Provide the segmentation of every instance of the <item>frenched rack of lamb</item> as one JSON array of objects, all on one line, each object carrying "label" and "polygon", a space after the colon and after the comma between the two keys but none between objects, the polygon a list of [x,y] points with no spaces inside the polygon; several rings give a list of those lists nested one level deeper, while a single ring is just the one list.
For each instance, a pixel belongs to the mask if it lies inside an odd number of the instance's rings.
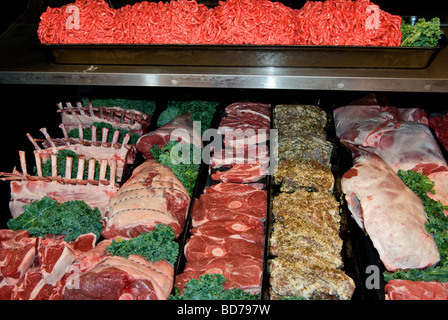
[{"label": "frenched rack of lamb", "polygon": [[[117,161],[113,158],[109,160],[103,159],[99,161],[92,157],[88,159],[79,156],[76,175],[72,174],[74,169],[72,157],[65,157],[65,176],[58,175],[58,154],[50,154],[51,170],[51,174],[44,176],[42,167],[43,163],[39,153],[35,153],[35,158],[36,174],[29,174],[27,168],[26,157],[24,151],[19,151],[19,155],[22,173],[14,168],[13,173],[0,172],[0,179],[4,181],[10,181],[11,189],[11,197],[9,206],[11,214],[14,218],[23,213],[23,206],[46,196],[50,196],[59,202],[63,202],[82,199],[92,208],[97,207],[103,216],[106,211],[106,205],[110,198],[117,192],[119,187],[116,181]],[[109,174],[109,179],[105,179],[108,167],[110,169]],[[95,175],[99,176],[96,181]],[[97,166],[98,161],[100,166]]]},{"label": "frenched rack of lamb", "polygon": [[110,124],[114,127],[121,129],[125,129],[132,133],[136,133],[140,136],[146,132],[149,126],[151,119],[151,115],[146,113],[131,109],[124,109],[117,106],[113,107],[105,107],[100,105],[99,107],[93,107],[91,103],[88,103],[88,106],[83,106],[81,102],[77,102],[75,107],[69,101],[64,106],[62,102],[57,104],[58,108],[57,112],[61,114],[62,123],[63,123],[68,131],[78,128],[80,124],[83,128],[88,128],[97,122],[105,122]]},{"label": "frenched rack of lamb", "polygon": [[[87,159],[94,158],[98,160],[109,160],[113,159],[117,162],[116,169],[116,174],[117,182],[120,182],[128,164],[133,164],[136,156],[132,146],[128,144],[130,137],[129,133],[125,135],[122,143],[118,143],[120,133],[117,129],[113,133],[107,128],[101,128],[101,140],[97,140],[97,128],[94,126],[91,127],[92,133],[92,140],[84,139],[82,127],[78,126],[79,138],[72,138],[68,136],[67,131],[64,124],[59,124],[64,136],[63,138],[51,138],[45,127],[40,129],[46,139],[37,139],[33,137],[27,132],[27,136],[35,148],[34,152],[36,159],[40,158],[40,162],[46,161],[50,159],[51,154],[55,154],[62,150],[70,150]],[[107,141],[109,134],[113,135],[111,142]],[[40,142],[41,146],[37,143]]]}]

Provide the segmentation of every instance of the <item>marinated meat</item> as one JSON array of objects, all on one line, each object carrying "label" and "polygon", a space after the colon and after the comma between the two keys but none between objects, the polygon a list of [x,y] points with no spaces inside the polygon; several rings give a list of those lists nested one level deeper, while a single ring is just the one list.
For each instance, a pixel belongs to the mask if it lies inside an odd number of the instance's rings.
[{"label": "marinated meat", "polygon": [[408,188],[391,167],[378,156],[373,153],[352,147],[354,154],[354,165],[343,175],[341,184],[349,208],[356,222],[368,234],[379,254],[381,260],[389,271],[394,271],[400,269],[425,268],[435,264],[440,260],[439,252],[433,238],[425,229],[426,216],[422,202],[418,196]]},{"label": "marinated meat", "polygon": [[295,261],[291,261],[278,257],[269,261],[268,267],[270,274],[270,293],[271,299],[278,299],[281,297],[289,297],[293,296],[316,300],[331,299],[347,300],[352,297],[355,287],[354,281],[342,271],[338,269],[319,264],[314,261],[303,259]]},{"label": "marinated meat", "polygon": [[152,131],[141,136],[137,142],[137,148],[143,155],[147,159],[151,159],[152,155],[150,151],[153,146],[161,147],[169,143],[169,141],[173,140],[188,144],[193,144],[198,148],[202,148],[202,141],[200,132],[200,126],[197,128],[195,127],[191,117],[192,113],[188,112],[182,115],[177,117],[166,124]]},{"label": "marinated meat", "polygon": [[103,237],[108,238],[113,238],[118,236],[126,238],[134,237],[143,232],[149,232],[153,230],[158,223],[169,225],[173,228],[176,238],[180,235],[183,229],[190,201],[190,197],[181,183],[170,169],[152,159],[149,159],[134,169],[131,177],[122,185],[116,194],[112,197],[107,205],[107,211],[105,216],[106,224],[102,232]]},{"label": "marinated meat", "polygon": [[326,167],[330,168],[330,162],[333,150],[332,144],[326,140],[326,135],[325,128],[327,121],[327,116],[324,110],[317,106],[311,105],[302,105],[277,105],[274,109],[274,128],[278,130],[278,154],[279,162],[284,159],[314,160],[318,162]]},{"label": "marinated meat", "polygon": [[332,143],[324,139],[315,136],[311,134],[299,134],[301,135],[279,137],[278,144],[278,154],[279,162],[284,159],[300,159],[313,160],[318,162],[327,168],[331,168],[331,160],[333,151],[333,147]]},{"label": "marinated meat", "polygon": [[315,160],[305,159],[285,159],[280,161],[276,170],[273,176],[273,184],[280,186],[280,192],[292,192],[299,189],[304,189],[322,192],[332,192],[334,187],[335,180],[333,174],[329,168]]},{"label": "marinated meat", "polygon": [[325,140],[326,136],[325,127],[327,123],[327,113],[318,106],[310,105],[285,105],[276,105],[274,109],[274,128],[279,130],[279,141],[282,137],[293,136],[304,133],[312,135],[317,138]]},{"label": "marinated meat", "polygon": [[339,235],[340,220],[338,203],[332,195],[327,193],[309,192],[303,190],[299,190],[292,193],[281,193],[273,198],[273,215],[275,219],[272,225],[272,230],[270,240],[270,254],[277,256],[293,261],[303,259],[318,259],[326,262],[327,266],[338,268],[342,266],[342,259],[341,255],[342,245],[342,241]]}]

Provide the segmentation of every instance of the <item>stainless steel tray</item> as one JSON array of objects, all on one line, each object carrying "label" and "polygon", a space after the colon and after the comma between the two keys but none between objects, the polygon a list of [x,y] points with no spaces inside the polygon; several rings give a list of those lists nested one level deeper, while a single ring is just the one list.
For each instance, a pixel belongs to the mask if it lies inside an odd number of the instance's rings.
[{"label": "stainless steel tray", "polygon": [[428,67],[434,58],[448,44],[444,35],[437,47],[384,47],[362,46],[330,46],[270,45],[266,46],[258,45],[186,45],[164,44],[44,44],[37,44],[47,51],[53,63],[58,64],[124,65],[195,66],[264,67],[305,67],[346,68],[397,68],[416,69]]}]

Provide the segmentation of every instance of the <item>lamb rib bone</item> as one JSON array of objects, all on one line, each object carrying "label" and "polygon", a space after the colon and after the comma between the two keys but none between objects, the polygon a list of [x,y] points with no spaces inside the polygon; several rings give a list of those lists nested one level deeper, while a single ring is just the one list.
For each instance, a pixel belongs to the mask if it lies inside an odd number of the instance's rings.
[{"label": "lamb rib bone", "polygon": [[[129,145],[130,134],[126,134],[121,144],[117,143],[119,135],[119,131],[115,130],[112,142],[107,142],[108,129],[103,127],[103,142],[96,141],[96,127],[92,127],[92,140],[85,140],[82,135],[82,128],[79,128],[80,132],[80,138],[72,138],[68,137],[66,127],[62,123],[60,126],[64,134],[64,138],[51,138],[45,127],[40,129],[46,139],[35,139],[28,132],[26,135],[35,148],[35,153],[39,153],[43,161],[49,160],[51,154],[55,154],[59,151],[65,149],[70,150],[86,158],[95,158],[100,162],[105,159],[108,160],[113,159],[117,159],[117,181],[120,182],[127,165],[134,162],[136,154],[136,150],[135,146]],[[41,146],[37,143],[40,142]]]},{"label": "lamb rib bone", "polygon": [[82,174],[84,170],[85,161],[84,157],[79,159],[78,168],[78,174],[75,179],[67,178],[72,176],[72,166],[69,159],[67,167],[71,172],[63,177],[57,175],[57,155],[51,154],[52,162],[52,176],[43,177],[42,172],[42,158],[39,152],[34,153],[36,162],[37,172],[37,176],[29,174],[26,169],[27,167],[25,153],[24,151],[19,151],[19,155],[22,172],[17,171],[15,167],[12,173],[0,172],[0,180],[5,181],[10,181],[11,187],[10,211],[13,218],[17,217],[24,212],[23,205],[28,204],[36,200],[41,200],[43,197],[48,196],[60,202],[64,202],[72,200],[83,200],[92,208],[98,208],[103,217],[105,213],[105,208],[109,200],[118,190],[119,186],[116,182],[117,160],[112,158],[108,160],[110,167],[110,180],[105,180],[105,173],[107,164],[107,160],[100,160],[100,177],[99,181],[93,180],[95,173],[95,159],[91,159],[88,170],[89,170],[88,180],[84,180]]},{"label": "lamb rib bone", "polygon": [[57,103],[58,108],[57,112],[61,114],[62,122],[67,128],[69,131],[77,128],[80,123],[83,128],[88,128],[95,122],[105,122],[110,124],[117,128],[129,130],[132,133],[136,133],[140,135],[145,133],[149,125],[152,115],[135,110],[129,109],[123,109],[117,106],[111,108],[101,106],[95,109],[90,102],[87,107],[83,107],[81,103],[77,102],[75,108],[70,102],[66,102],[65,107],[61,102]]}]

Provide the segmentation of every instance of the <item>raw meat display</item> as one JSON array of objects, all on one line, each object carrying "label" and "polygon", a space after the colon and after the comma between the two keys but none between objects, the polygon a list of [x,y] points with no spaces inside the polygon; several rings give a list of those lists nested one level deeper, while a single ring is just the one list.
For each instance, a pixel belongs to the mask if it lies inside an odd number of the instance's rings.
[{"label": "raw meat display", "polygon": [[278,156],[279,162],[284,159],[290,159],[311,160],[316,161],[329,169],[333,150],[332,144],[326,140],[325,128],[327,121],[326,113],[318,107],[311,105],[277,105],[274,110],[274,128],[278,130]]},{"label": "raw meat display", "polygon": [[166,300],[171,292],[174,274],[173,266],[164,260],[156,262],[151,262],[138,255],[131,255],[127,258],[112,256],[108,257],[87,271],[79,274],[78,278],[73,280],[79,282],[79,286],[74,286],[65,289],[63,295],[66,300]]},{"label": "raw meat display", "polygon": [[273,177],[273,183],[280,186],[280,192],[291,192],[303,188],[314,191],[327,192],[333,192],[335,181],[333,174],[329,168],[315,160],[305,159],[285,159],[280,161]]},{"label": "raw meat display", "polygon": [[346,106],[337,108],[333,111],[335,123],[336,135],[342,141],[362,146],[376,147],[383,133],[388,131],[394,128],[396,124],[408,121],[413,121],[428,125],[428,119],[426,114],[422,109],[414,108],[398,108],[392,105],[386,96],[378,94],[370,94],[353,102]]},{"label": "raw meat display", "polygon": [[241,217],[241,219],[252,218],[258,219],[262,221],[266,220],[267,193],[266,190],[260,190],[247,185],[247,189],[252,190],[244,194],[234,193],[234,189],[228,188],[226,192],[210,192],[206,188],[204,193],[197,200],[196,198],[193,206],[193,210],[191,214],[193,227],[197,227],[208,221],[215,220],[221,220],[231,218]]},{"label": "raw meat display", "polygon": [[221,120],[217,131],[223,136],[224,148],[219,149],[215,149],[211,161],[212,168],[219,169],[211,174],[211,179],[216,181],[228,183],[251,183],[256,182],[262,179],[269,173],[270,157],[269,149],[266,142],[270,140],[270,104],[255,102],[238,102],[227,106],[225,109],[225,115]]},{"label": "raw meat display", "polygon": [[[440,149],[429,128],[428,116],[421,108],[398,108],[391,105],[385,97],[371,94],[344,107],[336,108],[334,111],[336,134],[341,141],[364,147],[377,154],[395,170],[412,170],[426,175],[432,172],[447,170],[448,165]],[[414,138],[409,139],[410,135]]]},{"label": "raw meat display", "polygon": [[382,262],[389,271],[394,271],[399,269],[420,268],[425,268],[435,264],[440,260],[439,252],[433,238],[425,229],[426,216],[422,202],[415,193],[410,190],[387,163],[374,153],[352,147],[354,154],[354,165],[342,176],[341,185],[349,208],[356,222],[368,234],[379,254]]},{"label": "raw meat display", "polygon": [[76,259],[93,248],[96,241],[96,236],[92,234],[83,235],[71,243],[68,243],[58,237],[40,238],[28,236],[28,231],[24,231],[0,230],[0,300],[62,300],[62,290],[63,290],[70,272],[73,270],[72,266]]},{"label": "raw meat display", "polygon": [[[121,181],[124,172],[128,163],[130,164],[134,163],[135,157],[135,153],[132,146],[128,144],[131,135],[126,134],[122,143],[118,143],[118,138],[120,133],[118,130],[114,131],[112,140],[110,143],[106,141],[110,131],[106,128],[102,128],[102,141],[97,141],[97,131],[95,126],[92,126],[92,140],[84,140],[82,133],[82,128],[79,127],[80,139],[70,138],[64,125],[60,125],[65,138],[51,138],[46,128],[39,129],[44,135],[46,139],[35,139],[28,132],[27,136],[35,148],[34,154],[36,159],[41,162],[47,161],[51,159],[51,154],[55,154],[62,150],[70,150],[86,159],[94,158],[100,161],[107,160],[110,166],[111,160],[116,161],[116,176],[117,182]],[[41,146],[37,143],[41,141]]]},{"label": "raw meat display", "polygon": [[[207,146],[202,140],[203,127],[193,124],[192,115],[196,117],[203,111],[188,112],[189,104],[176,115],[165,107],[166,123],[149,132],[151,114],[114,107],[97,107],[92,104],[59,104],[63,137],[52,138],[46,128],[41,129],[43,139],[26,134],[34,147],[35,167],[32,174],[24,151],[19,151],[20,168],[0,175],[11,186],[10,211],[13,218],[21,216],[24,205],[34,202],[18,220],[7,221],[8,229],[0,230],[0,300],[176,300],[192,293],[186,285],[190,280],[222,282],[224,289],[254,299],[348,300],[357,297],[356,285],[364,286],[358,267],[359,242],[355,242],[351,227],[367,236],[386,270],[382,275],[387,283],[384,289],[386,300],[415,299],[448,299],[446,284],[431,279],[420,281],[399,280],[401,272],[431,270],[444,265],[445,253],[439,249],[440,234],[428,231],[435,223],[419,196],[398,175],[399,170],[412,170],[427,175],[434,184],[434,193],[428,192],[429,197],[448,205],[448,165],[430,130],[430,120],[423,109],[394,107],[383,95],[372,94],[350,104],[330,111],[312,104],[274,104],[251,101],[238,101],[207,115],[223,139]],[[28,212],[37,216],[43,197],[54,204],[56,213],[64,212],[64,228],[68,225],[68,215],[56,201],[82,200],[95,211],[95,231],[82,229],[80,236],[56,231],[17,230],[28,226]],[[246,0],[228,0],[207,11],[193,1],[175,0],[168,3],[139,3],[112,10],[97,0],[98,8],[104,9],[104,19],[98,20],[98,29],[109,19],[134,8],[197,8],[198,12],[184,12],[186,16],[196,16],[202,9],[204,14],[230,13],[233,5],[250,6]],[[211,151],[211,163],[203,159],[197,172],[189,167],[170,163],[165,151],[187,144]],[[322,17],[316,19],[306,14],[322,15],[315,10],[324,10],[333,21],[337,3],[341,10],[349,9],[346,0],[329,0],[307,5],[296,13],[311,21],[324,21]],[[103,121],[138,132],[139,138],[109,127],[98,129],[92,120]],[[343,151],[348,151],[354,161],[341,164],[335,138],[339,138]],[[93,0],[76,0],[80,6],[89,7]],[[251,6],[272,5],[270,1],[258,0]],[[84,221],[82,212],[76,212],[71,220]],[[68,134],[71,127],[79,133],[77,137]],[[353,218],[348,220],[344,209],[349,209]],[[370,3],[365,1],[354,1],[353,6]],[[342,165],[347,165],[348,171],[340,172]],[[96,9],[83,19],[96,15]],[[191,179],[185,184],[182,174]],[[153,237],[159,229],[165,233]],[[152,146],[163,147],[150,152]]]},{"label": "raw meat display", "polygon": [[171,226],[178,238],[183,229],[190,201],[190,197],[185,189],[170,169],[152,159],[149,159],[134,169],[131,177],[125,182],[107,204],[105,217],[106,223],[102,233],[103,237],[108,238],[120,237],[127,238],[134,237],[143,232],[148,232],[154,229],[155,225],[159,223],[165,224]]},{"label": "raw meat display", "polygon": [[430,126],[433,130],[436,136],[446,150],[448,150],[448,132],[447,125],[448,113],[444,113],[446,114],[436,114],[429,117],[429,122]]},{"label": "raw meat display", "polygon": [[143,155],[147,159],[153,158],[150,151],[153,146],[160,147],[169,143],[169,141],[173,140],[188,144],[193,144],[198,148],[203,148],[200,130],[200,125],[196,128],[191,118],[191,113],[187,112],[155,130],[141,136],[137,142],[137,148]]},{"label": "raw meat display", "polygon": [[442,282],[411,281],[409,280],[390,280],[385,286],[386,300],[448,300],[448,283]]},{"label": "raw meat display", "polygon": [[100,105],[99,107],[93,107],[91,103],[84,107],[81,102],[77,102],[75,107],[68,101],[65,106],[61,103],[57,103],[58,111],[61,115],[62,123],[68,131],[79,128],[79,124],[83,129],[91,127],[94,123],[103,122],[109,123],[114,127],[118,129],[123,129],[127,130],[131,133],[136,133],[139,135],[145,134],[151,120],[151,115],[146,113],[131,109],[125,109],[118,107],[105,107]]},{"label": "raw meat display", "polygon": [[315,300],[327,300],[332,299],[349,300],[353,294],[354,286],[353,280],[346,275],[341,269],[331,268],[314,261],[310,262],[303,260],[291,261],[284,259],[275,258],[270,261],[270,281],[272,288],[271,299],[275,299],[279,296],[287,297],[296,296],[300,296]]},{"label": "raw meat display", "polygon": [[[39,200],[46,196],[48,196],[59,202],[82,199],[92,208],[97,207],[103,216],[105,213],[105,206],[109,200],[118,190],[118,185],[115,181],[117,163],[115,159],[110,159],[110,178],[106,181],[106,170],[108,166],[108,160],[102,159],[99,171],[95,166],[96,160],[92,158],[87,160],[83,158],[79,158],[76,178],[72,178],[72,162],[66,160],[65,177],[58,175],[58,154],[53,154],[50,156],[51,160],[51,176],[42,176],[42,162],[38,152],[35,158],[36,162],[37,175],[28,174],[25,156],[25,152],[19,151],[22,172],[15,170],[11,173],[0,172],[0,180],[6,181],[10,181],[11,189],[10,210],[11,214],[14,218],[23,213],[23,205],[28,204],[35,200]],[[99,180],[94,180],[95,173],[99,173]],[[88,172],[87,179],[84,178],[83,172]],[[65,159],[70,160],[70,156]]]},{"label": "raw meat display", "polygon": [[[192,279],[197,279],[206,274],[222,274],[225,278],[224,289],[238,288],[250,293],[260,295],[263,270],[265,239],[265,224],[268,206],[266,185],[264,181],[252,185],[252,183],[264,179],[267,171],[260,163],[252,164],[247,162],[253,160],[246,151],[241,157],[241,163],[233,160],[223,164],[228,168],[209,173],[212,183],[204,189],[202,194],[194,201],[191,213],[191,222],[190,237],[186,240],[184,251],[186,262],[183,271],[176,278],[175,287],[182,293],[187,282]],[[261,127],[264,133],[270,129],[270,105],[252,102],[238,102],[225,107],[226,115],[221,121],[218,129],[223,133],[243,128],[242,139],[231,140],[224,138],[223,144],[224,150],[229,149],[238,151],[258,148],[259,139],[265,149],[265,155],[270,154],[266,144],[268,138],[265,133],[263,138],[257,135],[257,130]],[[256,136],[251,140],[251,133]]]},{"label": "raw meat display", "polygon": [[246,255],[263,259],[264,249],[264,224],[255,219],[251,221],[256,225],[247,224],[239,220],[217,220],[215,221],[209,221],[196,228],[190,230],[192,236],[187,241],[185,245],[185,257],[187,261],[194,261],[204,259],[208,259],[216,257],[224,257],[230,254],[237,254]]},{"label": "raw meat display", "polygon": [[211,273],[223,274],[226,279],[224,283],[224,289],[239,288],[251,293],[259,294],[261,288],[261,284],[263,267],[263,259],[251,257],[247,255],[233,254],[228,254],[224,257],[219,257],[191,262],[187,261],[184,271],[176,277],[176,287],[182,292],[184,285],[189,280],[199,278],[202,274]]},{"label": "raw meat display", "polygon": [[[335,299],[346,300],[352,297],[355,287],[354,281],[343,271],[342,250],[342,240],[340,236],[341,219],[338,202],[333,194],[335,179],[331,170],[331,153],[333,148],[326,135],[327,116],[325,111],[314,105],[277,105],[274,109],[274,128],[279,130],[278,140],[279,146],[288,145],[293,139],[298,143],[287,146],[291,152],[284,153],[279,147],[280,160],[272,182],[275,191],[272,200],[272,220],[270,228],[268,269],[270,286],[269,291],[270,299],[275,299],[301,297],[307,299]],[[306,146],[311,152],[305,151],[301,146]]]},{"label": "raw meat display", "polygon": [[302,189],[291,193],[281,193],[274,197],[273,202],[273,211],[274,221],[272,225],[272,230],[270,238],[270,253],[275,256],[289,260],[320,261],[330,267],[339,268],[343,266],[341,253],[342,247],[342,241],[339,235],[340,222],[339,209],[339,204],[334,197],[330,193],[310,192]]},{"label": "raw meat display", "polygon": [[232,0],[222,1],[213,9],[194,1],[182,0],[156,3],[143,1],[116,9],[110,8],[106,1],[98,0],[78,0],[73,3],[57,8],[49,8],[42,14],[37,34],[42,43],[163,43],[186,44],[253,44],[270,45],[275,44],[380,46],[399,46],[401,42],[401,17],[384,12],[376,5],[369,1],[333,0],[321,1],[307,1],[301,9],[292,9],[278,2],[263,0],[250,1],[246,0]]},{"label": "raw meat display", "polygon": [[254,164],[233,164],[230,169],[226,170],[222,170],[212,174],[211,178],[216,181],[226,182],[243,183],[249,183],[256,182],[260,180],[265,177],[268,171],[261,163],[258,162]]}]

